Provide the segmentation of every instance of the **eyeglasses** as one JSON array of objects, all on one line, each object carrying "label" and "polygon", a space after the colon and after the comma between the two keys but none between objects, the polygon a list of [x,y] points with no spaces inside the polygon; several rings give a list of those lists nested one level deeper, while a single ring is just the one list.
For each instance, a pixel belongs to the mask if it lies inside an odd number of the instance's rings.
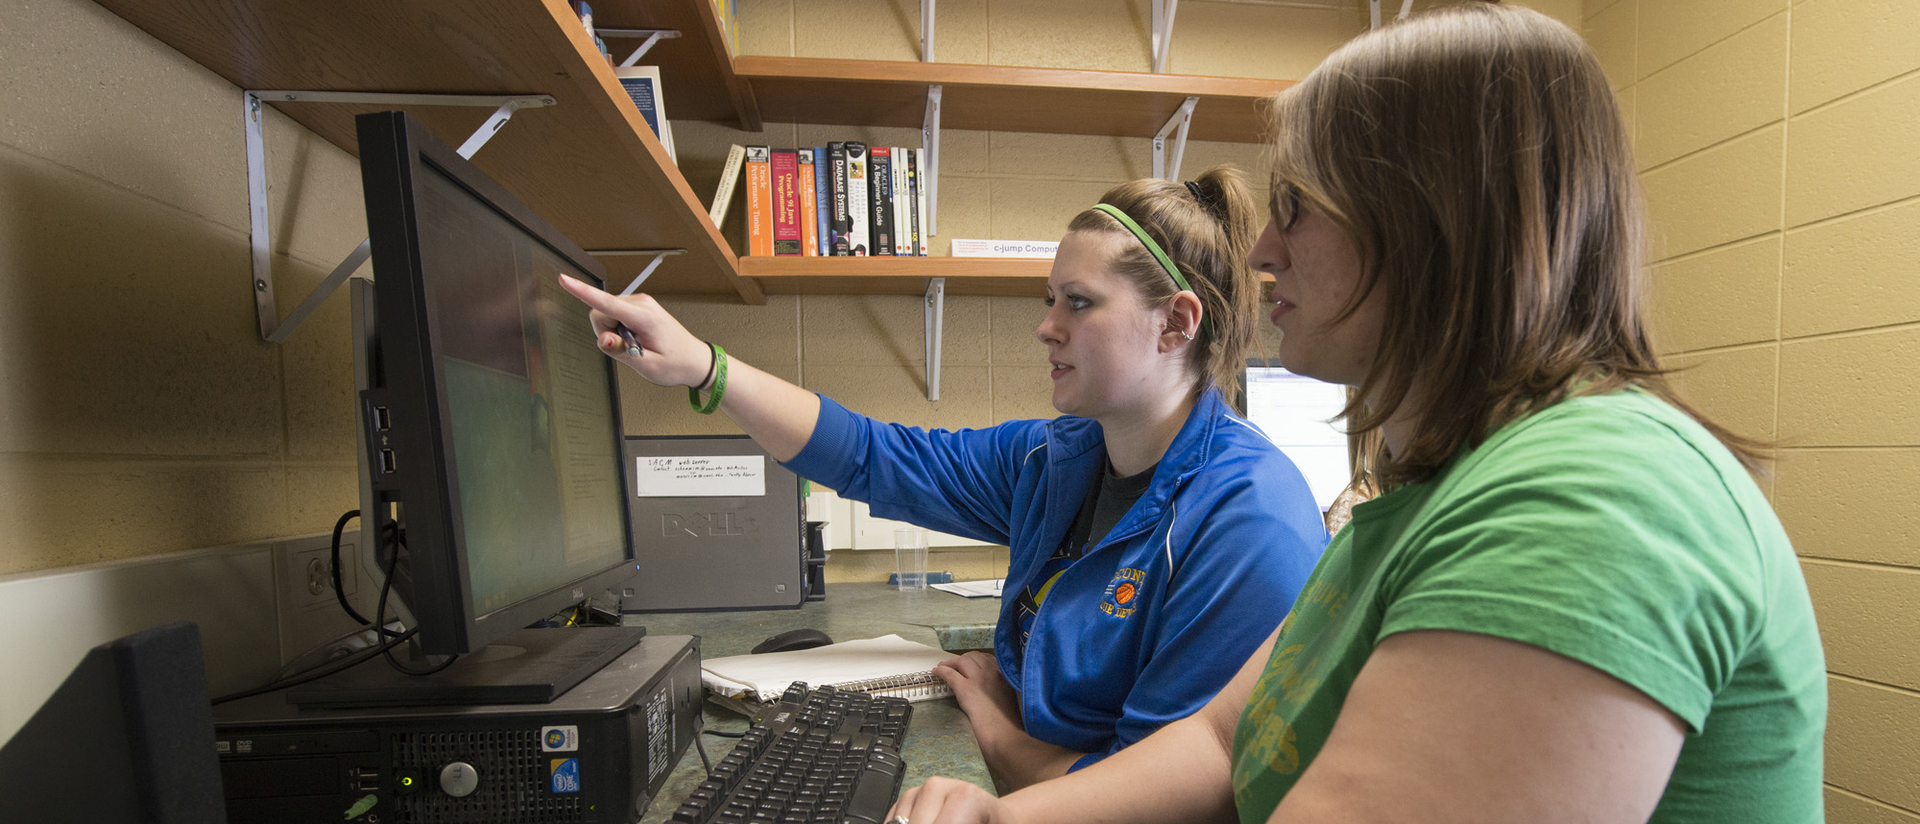
[{"label": "eyeglasses", "polygon": [[1285,232],[1291,229],[1298,220],[1300,212],[1300,197],[1290,182],[1281,181],[1273,184],[1269,207],[1271,216],[1278,232]]}]

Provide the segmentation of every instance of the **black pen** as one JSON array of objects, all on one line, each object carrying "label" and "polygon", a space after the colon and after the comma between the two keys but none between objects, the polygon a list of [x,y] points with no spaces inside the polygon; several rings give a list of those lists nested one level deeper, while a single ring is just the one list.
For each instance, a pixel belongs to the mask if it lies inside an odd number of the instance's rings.
[{"label": "black pen", "polygon": [[[634,334],[623,322],[617,322],[615,330],[626,344],[626,353],[629,357],[638,358],[642,356],[643,351]],[[619,298],[626,298],[634,292],[645,278],[643,273],[642,277],[637,277],[620,293]]]}]

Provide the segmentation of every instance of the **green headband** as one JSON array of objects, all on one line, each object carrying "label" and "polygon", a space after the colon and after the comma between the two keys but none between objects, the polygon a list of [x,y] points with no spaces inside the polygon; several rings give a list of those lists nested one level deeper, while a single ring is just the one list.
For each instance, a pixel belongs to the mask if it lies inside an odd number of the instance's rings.
[{"label": "green headband", "polygon": [[[1167,273],[1182,292],[1194,290],[1159,244],[1141,227],[1120,209],[1105,202],[1094,205],[1093,209],[1111,216],[1134,235]],[[1208,326],[1207,319],[1204,314],[1201,320],[1201,328],[1204,332]]]}]

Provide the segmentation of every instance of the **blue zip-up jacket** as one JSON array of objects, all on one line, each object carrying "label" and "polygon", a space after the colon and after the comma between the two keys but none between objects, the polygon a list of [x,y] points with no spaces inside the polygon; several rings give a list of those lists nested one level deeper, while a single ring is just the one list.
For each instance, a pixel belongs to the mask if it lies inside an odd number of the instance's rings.
[{"label": "blue zip-up jacket", "polygon": [[[1199,709],[1224,686],[1287,613],[1327,542],[1323,521],[1301,473],[1261,431],[1231,412],[1217,389],[1205,392],[1160,462],[1149,488],[1103,539],[1063,572],[1042,603],[1023,653],[1018,653],[1016,598],[1004,598],[994,646],[1001,671],[1020,694],[1025,732],[1040,740],[1090,754],[1073,765],[1078,770]],[[822,396],[819,420],[807,445],[786,465],[798,474],[870,505],[874,514],[1011,547],[1006,592],[1041,587],[1041,570],[1064,538],[1098,474],[1107,469],[1103,433],[1097,421],[1076,417],[1014,421],[979,430],[931,431],[867,419]]]}]

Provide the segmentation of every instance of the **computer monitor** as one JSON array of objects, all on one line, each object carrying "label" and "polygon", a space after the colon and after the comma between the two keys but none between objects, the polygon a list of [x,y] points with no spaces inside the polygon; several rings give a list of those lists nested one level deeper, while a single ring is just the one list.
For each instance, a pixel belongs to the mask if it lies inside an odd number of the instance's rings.
[{"label": "computer monitor", "polygon": [[[371,501],[363,503],[363,533],[417,625],[419,649],[430,656],[473,652],[630,578],[636,571],[628,525],[615,364],[597,350],[586,307],[559,288],[557,274],[602,286],[604,267],[403,112],[360,115],[357,124],[374,278],[365,384],[360,400]],[[625,645],[586,654],[587,674],[632,645],[639,636],[628,632]],[[616,644],[611,632],[567,632],[569,644],[583,635]],[[410,703],[420,698],[363,699],[347,703]],[[388,668],[376,665],[348,671],[363,679]],[[323,701],[308,689],[293,699]]]},{"label": "computer monitor", "polygon": [[0,820],[54,824],[131,824],[218,824],[227,820],[199,632],[193,623],[177,622],[150,629],[92,648],[28,721],[0,749]]},{"label": "computer monitor", "polygon": [[1351,479],[1346,433],[1336,419],[1347,404],[1346,388],[1289,372],[1275,359],[1249,359],[1242,373],[1241,387],[1247,418],[1262,429],[1301,470],[1320,509],[1326,511]]}]

